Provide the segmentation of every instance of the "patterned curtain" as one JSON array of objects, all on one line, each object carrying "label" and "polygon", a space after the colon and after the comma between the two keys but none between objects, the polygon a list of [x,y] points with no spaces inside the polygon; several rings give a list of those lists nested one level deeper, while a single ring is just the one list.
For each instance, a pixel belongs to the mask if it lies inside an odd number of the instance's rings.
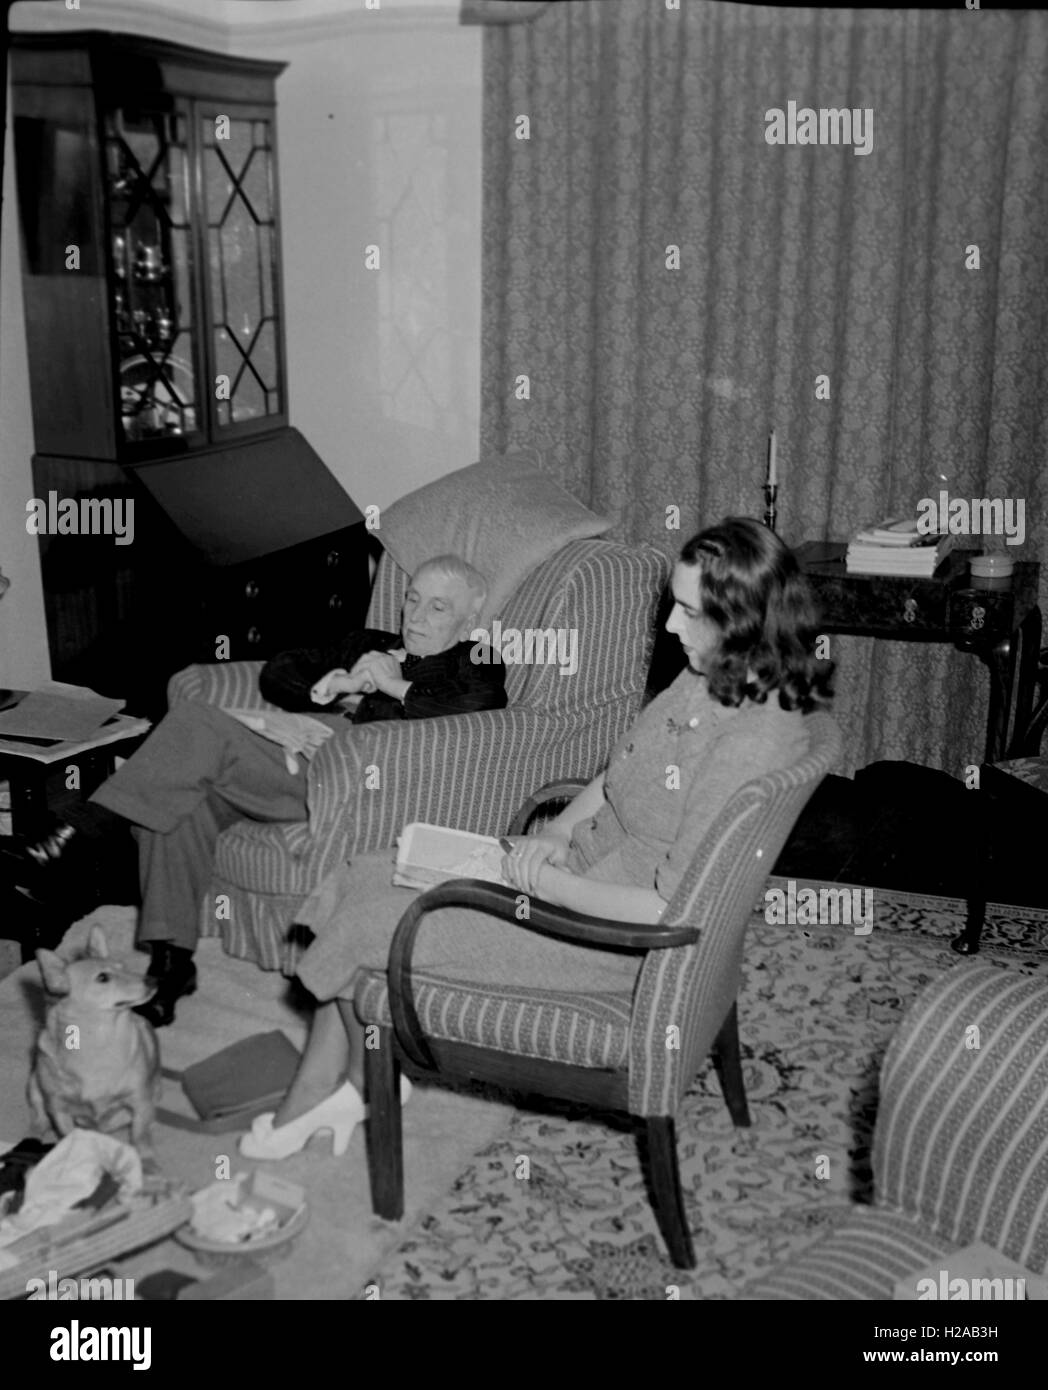
[{"label": "patterned curtain", "polygon": [[[775,9],[687,0],[567,0],[521,22],[484,31],[482,449],[537,448],[566,487],[617,521],[617,535],[674,551],[691,531],[730,512],[760,516],[768,431],[777,428],[780,484],[778,529],[788,543],[839,538],[892,511],[911,512],[923,496],[1025,497],[1027,542],[1008,553],[1048,564],[1045,462],[1048,440],[1048,15],[1030,12]],[[958,772],[982,758],[988,679],[979,660],[948,647],[837,637],[838,700],[850,771],[878,758],[902,758]],[[872,109],[872,146],[768,144],[765,111],[796,107]],[[669,507],[680,508],[680,531],[666,529]],[[829,399],[816,398],[818,376],[828,377]]]},{"label": "patterned curtain", "polygon": [[459,10],[460,24],[485,24],[514,23],[535,18],[550,5],[551,0],[461,0]]}]

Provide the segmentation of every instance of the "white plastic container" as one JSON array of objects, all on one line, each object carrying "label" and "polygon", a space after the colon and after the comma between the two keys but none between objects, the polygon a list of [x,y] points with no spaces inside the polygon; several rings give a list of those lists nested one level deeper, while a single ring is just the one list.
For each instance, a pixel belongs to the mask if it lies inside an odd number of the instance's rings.
[{"label": "white plastic container", "polygon": [[988,579],[1007,579],[1013,574],[1015,562],[1011,557],[997,552],[993,552],[973,557],[969,563],[972,576],[977,578]]}]

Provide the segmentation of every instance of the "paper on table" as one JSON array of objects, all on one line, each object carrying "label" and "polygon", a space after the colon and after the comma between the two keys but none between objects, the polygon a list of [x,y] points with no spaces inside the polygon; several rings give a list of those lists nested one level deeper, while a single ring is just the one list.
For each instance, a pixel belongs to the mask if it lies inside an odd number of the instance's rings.
[{"label": "paper on table", "polygon": [[24,757],[44,764],[75,757],[82,753],[147,733],[151,726],[149,720],[118,714],[98,732],[85,740],[35,743],[5,738],[0,739],[0,754]]},{"label": "paper on table", "polygon": [[70,693],[69,689],[44,687],[27,694],[15,708],[0,712],[0,737],[51,739],[61,742],[74,742],[88,739],[125,706],[123,700],[99,696],[89,691]]}]

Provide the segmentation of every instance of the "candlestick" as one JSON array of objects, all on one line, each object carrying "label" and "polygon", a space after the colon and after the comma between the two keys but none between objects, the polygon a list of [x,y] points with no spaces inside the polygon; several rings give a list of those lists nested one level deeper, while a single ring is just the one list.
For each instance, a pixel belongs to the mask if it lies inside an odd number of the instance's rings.
[{"label": "candlestick", "polygon": [[776,501],[778,488],[776,484],[766,482],[763,489],[766,503],[764,518],[764,523],[770,530],[775,531],[777,516]]},{"label": "candlestick", "polygon": [[776,433],[773,428],[769,437],[769,447],[767,473],[766,481],[768,485],[773,487],[777,485],[777,442]]}]

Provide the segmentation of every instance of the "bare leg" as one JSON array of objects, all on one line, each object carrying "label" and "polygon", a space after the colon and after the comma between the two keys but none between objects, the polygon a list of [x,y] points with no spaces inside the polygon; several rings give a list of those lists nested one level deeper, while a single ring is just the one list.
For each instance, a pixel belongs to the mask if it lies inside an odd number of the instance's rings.
[{"label": "bare leg", "polygon": [[274,1128],[289,1123],[328,1097],[348,1078],[363,1096],[363,1030],[356,1018],[351,1000],[336,1000],[318,1005],[312,1019],[306,1048],[293,1081],[274,1117]]},{"label": "bare leg", "polygon": [[364,1026],[360,1023],[351,1000],[341,998],[336,1000],[348,1047],[347,1076],[363,1098],[364,1095],[364,1060],[365,1038]]}]

